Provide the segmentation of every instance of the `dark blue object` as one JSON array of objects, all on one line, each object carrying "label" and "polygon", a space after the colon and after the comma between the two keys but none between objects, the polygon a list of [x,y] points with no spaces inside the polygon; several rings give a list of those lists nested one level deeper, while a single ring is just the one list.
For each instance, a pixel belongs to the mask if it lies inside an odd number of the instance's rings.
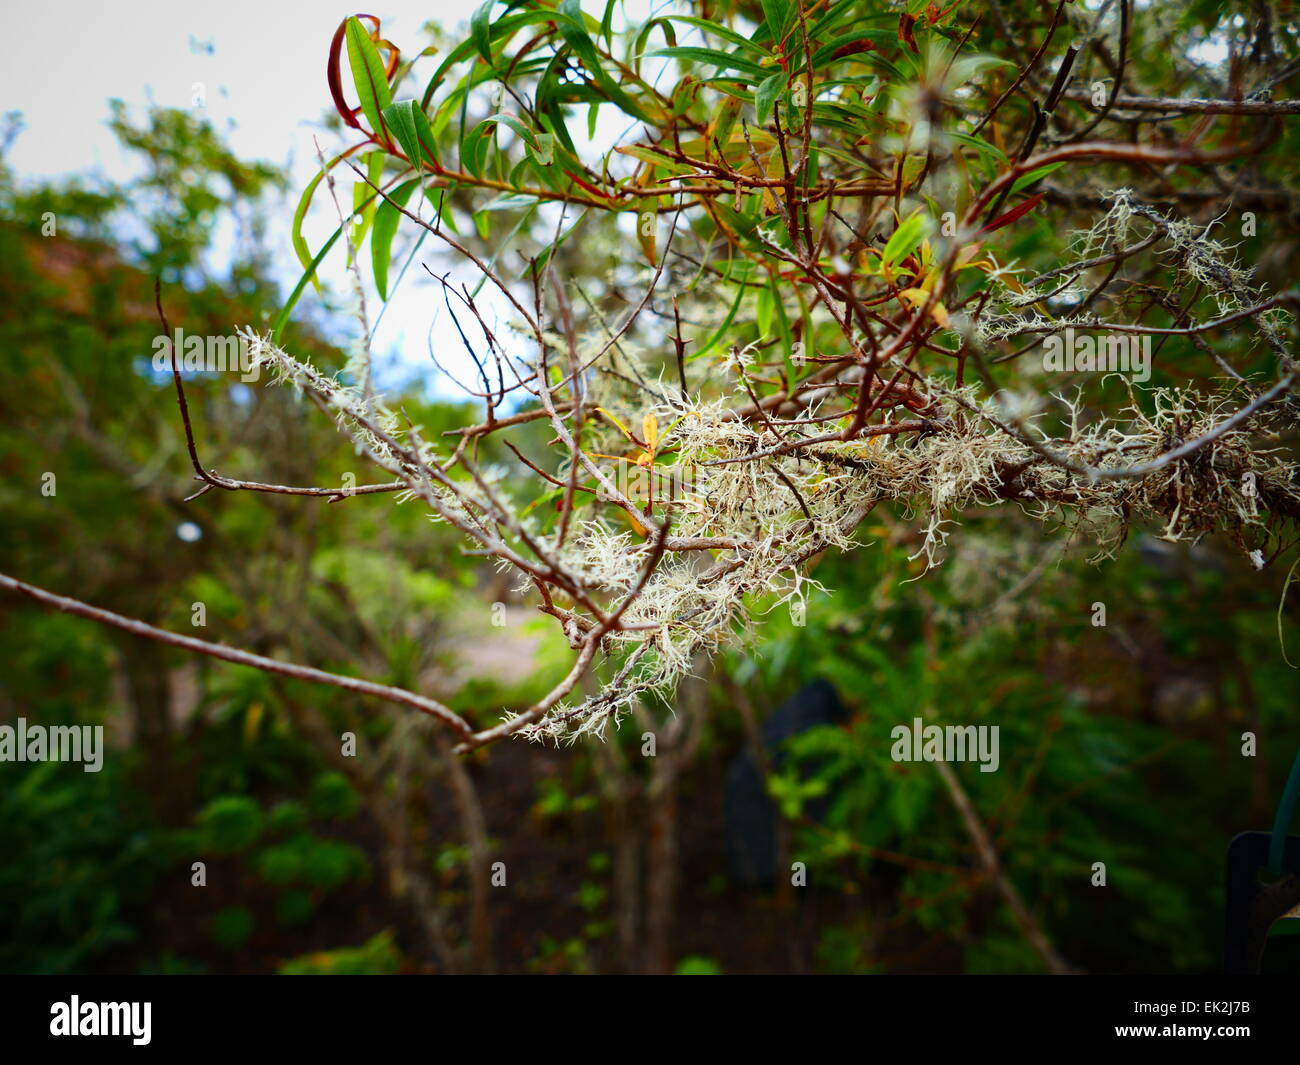
[{"label": "dark blue object", "polygon": [[1277,919],[1300,902],[1300,836],[1283,836],[1280,863],[1281,879],[1270,881],[1265,874],[1272,860],[1271,847],[1275,837],[1271,832],[1241,832],[1230,842],[1226,864],[1225,902],[1225,971],[1231,975],[1258,974],[1261,970],[1269,929]]},{"label": "dark blue object", "polygon": [[[728,769],[725,781],[726,848],[729,878],[738,885],[750,889],[769,889],[774,886],[778,873],[778,811],[767,791],[761,768],[748,748],[735,758]],[[789,739],[818,726],[842,724],[849,716],[831,683],[819,679],[801,689],[779,707],[762,726],[761,738],[768,767],[780,770],[785,756],[782,745]],[[829,796],[821,796],[805,804],[805,813],[816,821],[823,817],[829,801]]]}]

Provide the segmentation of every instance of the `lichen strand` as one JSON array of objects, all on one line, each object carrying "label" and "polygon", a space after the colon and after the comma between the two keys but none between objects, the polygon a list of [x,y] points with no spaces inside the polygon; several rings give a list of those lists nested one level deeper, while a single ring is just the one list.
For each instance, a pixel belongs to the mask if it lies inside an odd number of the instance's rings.
[{"label": "lichen strand", "polygon": [[[763,417],[736,417],[750,396],[744,382],[746,351],[732,350],[721,371],[730,382],[705,398],[652,382],[656,356],[638,354],[630,337],[603,361],[604,337],[580,339],[579,361],[593,363],[583,394],[588,415],[599,406],[626,411],[657,397],[642,413],[664,428],[653,469],[676,477],[675,491],[659,494],[646,525],[669,520],[672,540],[697,544],[657,550],[657,536],[608,493],[622,472],[645,472],[645,458],[613,460],[593,505],[578,509],[563,535],[508,499],[500,472],[473,470],[463,462],[453,478],[441,465],[446,459],[370,395],[344,385],[250,333],[251,350],[276,380],[300,388],[333,414],[359,450],[409,486],[398,501],[418,499],[523,578],[522,589],[554,583],[545,611],[557,618],[575,649],[599,626],[593,603],[607,613],[627,604],[600,642],[604,676],[598,694],[560,698],[518,730],[532,739],[565,742],[604,731],[646,697],[667,698],[693,665],[725,643],[747,640],[758,613],[801,602],[815,585],[800,565],[825,548],[850,549],[861,520],[880,502],[894,504],[919,527],[918,559],[928,568],[942,560],[947,534],[965,509],[1010,502],[1045,525],[1064,527],[1098,559],[1114,553],[1134,523],[1156,523],[1170,541],[1195,541],[1214,531],[1226,534],[1258,563],[1279,519],[1300,518],[1300,481],[1279,434],[1295,425],[1295,397],[1283,396],[1225,432],[1222,423],[1257,397],[1254,384],[1230,373],[1215,393],[1165,388],[1130,394],[1129,405],[1111,418],[1090,417],[1079,397],[1022,400],[921,376],[911,392],[924,398],[921,431],[890,435],[888,423],[855,440],[813,439],[824,427],[814,398],[802,423],[776,426]],[[1185,279],[1209,289],[1225,314],[1261,300],[1261,294],[1207,229],[1169,219],[1120,190],[1106,216],[1071,245],[1080,271],[1091,261],[1144,240]],[[1015,289],[994,277],[996,313],[984,318],[974,339],[978,345],[1095,320],[1068,307],[1083,298],[1059,287],[1069,265],[1034,287]],[[606,418],[585,418],[581,446],[588,461],[626,451],[628,440]],[[1282,344],[1280,313],[1254,319],[1284,368],[1294,367]],[[573,421],[551,409],[550,422],[564,440]],[[1049,297],[1066,302],[1062,314],[1050,318],[1039,309]],[[1168,452],[1207,435],[1201,446],[1171,461]],[[578,478],[591,488],[591,467],[583,465]],[[555,477],[566,484],[570,473],[563,461]]]},{"label": "lichen strand", "polygon": [[[1300,492],[1293,469],[1275,452],[1256,448],[1247,432],[1230,432],[1188,457],[1138,479],[1113,479],[1079,474],[1010,437],[998,424],[1004,413],[996,404],[977,405],[971,392],[953,393],[930,381],[939,400],[935,431],[916,438],[881,436],[864,442],[825,443],[791,453],[717,466],[718,460],[741,459],[777,446],[771,433],[729,417],[724,404],[662,411],[663,417],[682,417],[674,436],[681,466],[694,473],[694,490],[672,507],[675,535],[733,538],[740,546],[708,555],[670,555],[656,570],[626,616],[632,629],[607,636],[608,652],[635,652],[624,671],[600,694],[577,705],[563,705],[524,732],[534,738],[567,739],[603,730],[648,693],[667,696],[700,654],[748,635],[755,598],[769,609],[803,597],[812,583],[797,565],[824,547],[850,548],[860,519],[881,500],[900,504],[924,529],[919,555],[929,566],[938,563],[948,529],[963,509],[1010,500],[1040,522],[1068,524],[1098,559],[1114,551],[1135,521],[1157,521],[1167,539],[1193,541],[1213,531],[1225,531],[1247,552],[1264,542],[1266,513],[1300,514]],[[1062,399],[1072,435],[1057,440],[1039,433],[1034,441],[1074,465],[1105,471],[1139,466],[1216,426],[1234,400],[1227,394],[1212,403],[1180,392],[1158,391],[1149,413],[1134,406],[1123,424],[1103,422],[1079,428],[1080,409]],[[595,588],[624,594],[634,587],[650,553],[646,543],[600,519],[586,522],[566,547],[563,558]]]}]

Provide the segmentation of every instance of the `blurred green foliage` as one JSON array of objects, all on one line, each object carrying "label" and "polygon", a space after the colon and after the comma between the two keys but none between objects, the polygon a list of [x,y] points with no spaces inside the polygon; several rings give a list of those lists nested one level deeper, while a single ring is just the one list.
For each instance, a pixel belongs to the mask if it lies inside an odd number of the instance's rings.
[{"label": "blurred green foliage", "polygon": [[401,955],[394,943],[392,933],[386,931],[378,934],[359,947],[346,948],[299,957],[281,965],[278,971],[283,975],[392,975],[400,970],[402,963]]}]

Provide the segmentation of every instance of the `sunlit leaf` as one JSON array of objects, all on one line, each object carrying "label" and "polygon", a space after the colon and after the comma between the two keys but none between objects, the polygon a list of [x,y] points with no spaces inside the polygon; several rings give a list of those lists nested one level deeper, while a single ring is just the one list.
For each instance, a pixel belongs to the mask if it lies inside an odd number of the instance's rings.
[{"label": "sunlit leaf", "polygon": [[404,152],[413,165],[419,166],[436,163],[434,148],[436,141],[427,117],[415,101],[408,100],[392,104],[383,110],[382,116]]},{"label": "sunlit leaf", "polygon": [[387,301],[388,295],[387,285],[392,243],[401,219],[400,207],[404,207],[414,190],[420,183],[419,179],[412,179],[399,186],[380,201],[376,209],[371,235],[372,266],[377,290],[381,298]]},{"label": "sunlit leaf", "polygon": [[357,18],[353,17],[347,20],[346,39],[348,58],[361,108],[368,121],[373,132],[382,136],[385,130],[381,115],[382,110],[392,104],[391,94],[382,60],[368,33]]},{"label": "sunlit leaf", "polygon": [[891,268],[914,252],[921,242],[929,236],[933,226],[930,216],[918,211],[904,220],[890,237],[881,253],[881,259],[884,267]]},{"label": "sunlit leaf", "polygon": [[761,125],[766,124],[772,113],[776,99],[786,86],[787,76],[784,71],[779,70],[759,84],[755,96],[756,120]]}]

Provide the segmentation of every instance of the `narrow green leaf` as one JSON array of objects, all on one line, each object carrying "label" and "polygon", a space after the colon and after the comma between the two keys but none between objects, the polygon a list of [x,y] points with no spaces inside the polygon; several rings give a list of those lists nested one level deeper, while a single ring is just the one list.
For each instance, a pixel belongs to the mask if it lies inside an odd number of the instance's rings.
[{"label": "narrow green leaf", "polygon": [[1011,194],[1017,193],[1065,165],[1065,162],[1058,162],[1038,168],[1023,175],[1013,183]]},{"label": "narrow green leaf", "polygon": [[782,281],[776,273],[771,278],[771,286],[769,290],[771,294],[775,320],[777,324],[779,336],[782,342],[787,361],[793,346],[793,336],[791,326],[785,309],[783,296],[788,289],[792,287]]},{"label": "narrow green leaf", "polygon": [[[898,19],[896,11],[886,10],[878,14],[862,15],[860,0],[838,0],[809,28],[809,38],[815,40],[820,39],[822,33],[834,27],[846,15],[851,16],[854,24],[859,25],[864,22],[882,22],[896,27]],[[896,41],[896,29],[892,31]]]},{"label": "narrow green leaf", "polygon": [[768,51],[760,44],[730,28],[708,20],[689,16],[671,15],[666,17],[674,21],[682,22],[704,31],[705,33],[719,37],[747,50],[755,52],[760,56],[768,55]]},{"label": "narrow green leaf", "polygon": [[561,16],[556,23],[565,41],[579,58],[608,98],[626,113],[643,121],[654,124],[656,120],[609,75],[592,40],[586,29],[585,18],[578,0],[562,0],[558,10]]},{"label": "narrow green leaf", "polygon": [[502,211],[536,206],[538,201],[535,196],[524,193],[504,193],[482,206],[481,211]]},{"label": "narrow green leaf", "polygon": [[764,288],[757,294],[755,313],[759,338],[765,339],[769,335],[774,311],[773,304],[773,294],[770,288]]},{"label": "narrow green leaf", "polygon": [[460,160],[462,168],[475,177],[482,177],[489,151],[493,143],[496,120],[501,116],[491,116],[475,126],[463,139],[460,149]]},{"label": "narrow green leaf", "polygon": [[540,166],[547,167],[551,165],[554,159],[554,137],[550,134],[537,134],[534,143],[530,148],[533,157]]},{"label": "narrow green leaf", "polygon": [[635,67],[639,74],[641,58],[645,55],[646,46],[652,32],[656,28],[660,29],[668,46],[673,46],[677,45],[676,31],[668,17],[661,17],[648,20],[641,27],[634,40],[631,53],[635,60]]},{"label": "narrow green leaf", "polygon": [[516,117],[506,113],[498,113],[487,118],[484,122],[502,124],[507,126],[512,131],[531,148],[537,148],[537,134]]},{"label": "narrow green leaf", "polygon": [[405,182],[379,202],[375,212],[371,235],[372,266],[377,290],[382,300],[388,300],[387,280],[391,256],[391,246],[402,216],[398,208],[405,206],[415,188],[421,183],[419,178]]},{"label": "narrow green leaf", "polygon": [[[313,176],[304,189],[296,207],[291,226],[291,241],[302,266],[306,268],[311,264],[313,257],[302,233],[302,226],[316,190],[328,171],[344,159],[360,150],[364,145],[356,145],[346,150],[328,161],[324,169]],[[313,277],[313,282],[318,290],[320,286]]]},{"label": "narrow green leaf", "polygon": [[454,234],[459,235],[459,230],[455,222],[455,214],[451,209],[449,200],[452,193],[458,186],[454,183],[450,183],[446,188],[440,188],[426,187],[424,191],[426,199],[433,209],[433,215],[430,220],[433,225],[444,225]]},{"label": "narrow green leaf", "polygon": [[748,290],[745,285],[738,285],[736,297],[725,319],[717,331],[700,347],[696,349],[689,358],[694,361],[709,354],[716,345],[728,332],[739,308]]},{"label": "narrow green leaf", "polygon": [[983,155],[987,156],[1005,165],[1010,163],[1005,153],[992,144],[979,137],[950,130],[947,135],[958,142],[971,148]]},{"label": "narrow green leaf", "polygon": [[306,268],[312,262],[312,254],[305,238],[302,234],[302,225],[316,189],[325,175],[326,170],[322,170],[309,181],[298,201],[291,225],[291,241],[302,266]]},{"label": "narrow green leaf", "polygon": [[386,162],[386,152],[376,149],[365,156],[366,166],[366,180],[355,182],[353,189],[353,212],[361,220],[354,227],[351,239],[355,246],[359,246],[366,238],[374,217],[376,198],[375,189],[381,186]]},{"label": "narrow green leaf", "polygon": [[485,61],[492,63],[491,47],[490,14],[496,0],[487,0],[472,15],[470,21],[471,38],[478,51]]},{"label": "narrow green leaf", "polygon": [[680,46],[658,49],[649,55],[681,59],[712,65],[724,69],[735,69],[765,79],[770,71],[758,63],[732,53],[700,47]]},{"label": "narrow green leaf", "polygon": [[930,217],[918,211],[902,222],[887,242],[882,252],[882,261],[887,266],[892,267],[912,253],[929,234],[932,227]]},{"label": "narrow green leaf", "polygon": [[787,76],[783,70],[778,70],[759,85],[755,94],[756,119],[759,125],[765,125],[772,114],[777,97],[785,89]]},{"label": "narrow green leaf", "polygon": [[389,105],[380,113],[413,166],[419,167],[435,161],[433,153],[435,138],[426,115],[414,100],[407,100]]},{"label": "narrow green leaf", "polygon": [[300,298],[309,281],[313,281],[320,263],[349,225],[353,223],[354,214],[344,221],[334,232],[311,261],[297,283],[289,298],[277,317],[272,330],[272,342],[278,344],[294,307]]},{"label": "narrow green leaf", "polygon": [[613,24],[617,0],[607,0],[605,9],[601,23],[601,34],[605,41],[607,50],[612,47],[613,33]]},{"label": "narrow green leaf", "polygon": [[[527,25],[545,23],[554,18],[554,11],[545,7],[501,17],[488,25],[490,43],[507,40],[517,30]],[[450,70],[458,64],[474,56],[479,50],[477,42],[472,38],[462,42],[450,52],[431,76],[420,101],[422,107],[427,108]]]},{"label": "narrow green leaf", "polygon": [[791,11],[791,5],[788,0],[761,0],[761,6],[764,13],[765,22],[770,32],[771,38],[775,43],[779,43],[783,39]]},{"label": "narrow green leaf", "polygon": [[373,132],[382,136],[385,132],[381,114],[382,110],[392,104],[391,93],[378,51],[358,18],[352,17],[347,21],[346,36],[348,57],[361,108],[369,123]]}]

